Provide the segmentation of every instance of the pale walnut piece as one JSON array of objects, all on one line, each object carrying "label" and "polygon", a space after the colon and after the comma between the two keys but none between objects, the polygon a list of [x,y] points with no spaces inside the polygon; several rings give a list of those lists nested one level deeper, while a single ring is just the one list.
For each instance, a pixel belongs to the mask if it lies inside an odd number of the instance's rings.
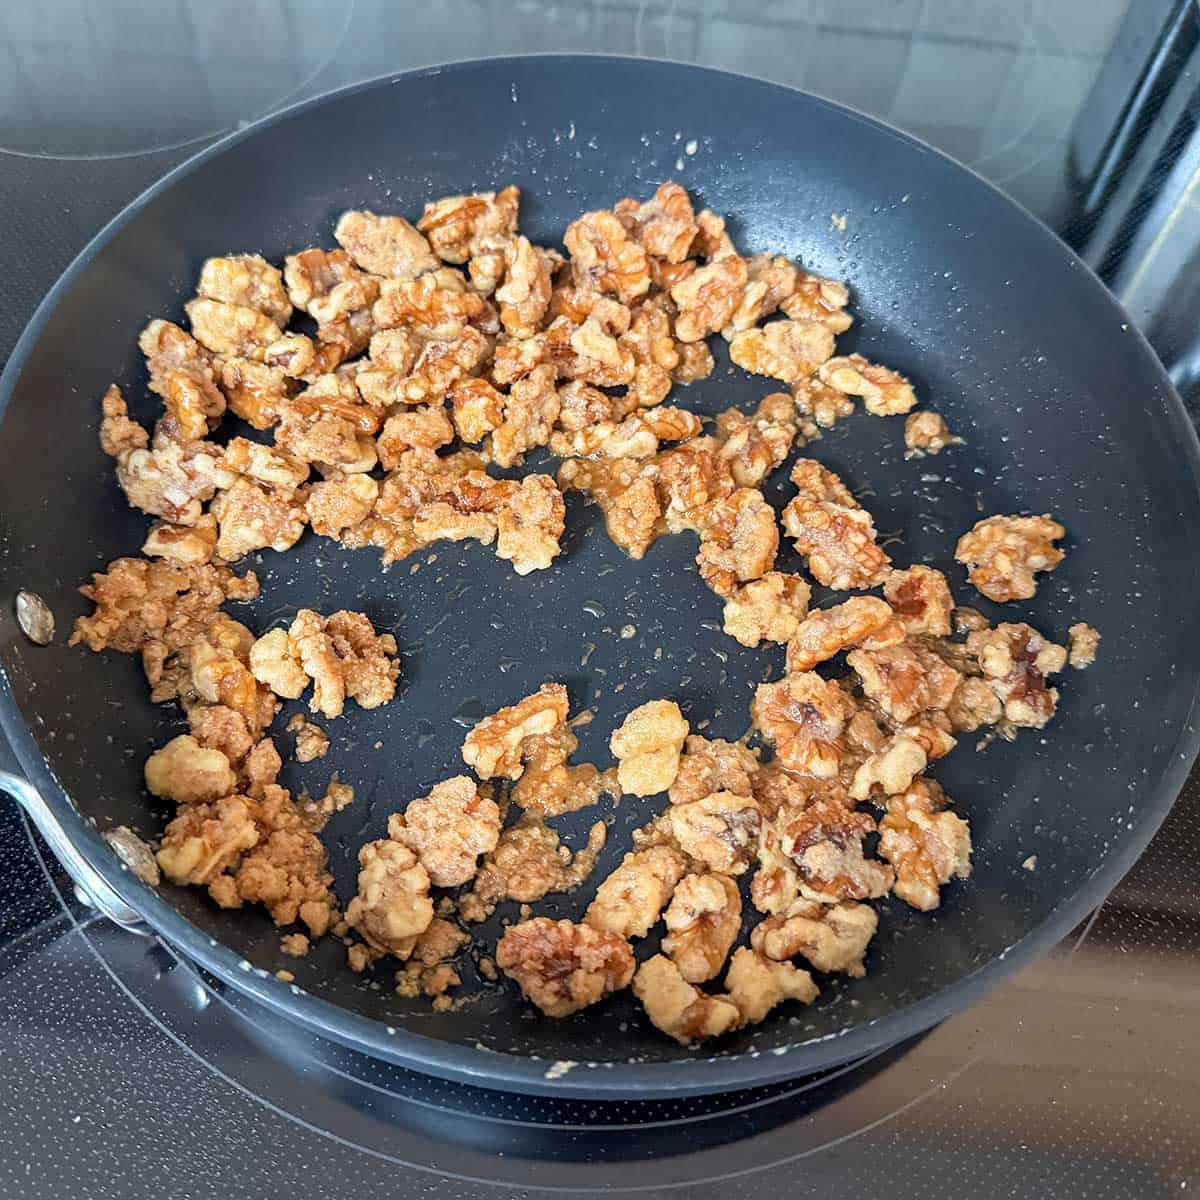
[{"label": "pale walnut piece", "polygon": [[818,582],[839,590],[862,589],[877,586],[885,581],[891,564],[888,555],[876,545],[876,531],[870,515],[863,510],[839,478],[811,460],[799,459],[793,468],[791,477],[799,493],[784,509],[782,521],[785,532],[794,539],[797,551],[806,558],[809,569]]},{"label": "pale walnut piece", "polygon": [[792,391],[793,399],[800,422],[800,432],[805,442],[820,439],[822,430],[834,427],[838,421],[852,415],[855,410],[852,399],[821,381],[818,377],[813,376],[794,384]]},{"label": "pale walnut piece", "polygon": [[867,834],[875,831],[875,822],[869,815],[849,809],[834,800],[818,799],[803,810],[784,808],[774,818],[781,852],[796,863],[802,896],[828,903],[849,899],[859,900],[884,896],[890,888],[894,878],[892,869],[864,856],[862,842]]},{"label": "pale walnut piece", "polygon": [[866,949],[878,926],[878,916],[870,906],[850,901],[832,904],[799,898],[783,911],[765,919],[751,931],[751,945],[768,958],[781,962],[801,955],[817,970],[830,973],[843,973],[855,978],[865,976],[864,958]]},{"label": "pale walnut piece", "polygon": [[210,804],[187,804],[167,826],[156,860],[166,878],[176,884],[207,885],[237,863],[241,855],[257,844],[260,832],[253,816],[254,802],[248,797],[231,795]]},{"label": "pale walnut piece", "polygon": [[728,997],[736,1006],[740,1015],[740,1025],[745,1026],[760,1022],[779,1004],[790,999],[805,1004],[812,1003],[820,993],[809,972],[796,967],[790,962],[775,961],[749,948],[743,947],[734,952],[725,980]]},{"label": "pale walnut piece", "polygon": [[277,628],[257,639],[251,647],[249,653],[249,666],[256,679],[265,684],[279,697],[292,699],[298,699],[308,685],[309,678],[302,666],[299,651],[285,629]]},{"label": "pale walnut piece", "polygon": [[892,891],[913,907],[924,912],[939,907],[941,886],[953,878],[966,878],[970,873],[971,840],[968,823],[947,809],[946,798],[940,787],[931,781],[918,780],[908,791],[888,798],[886,814],[880,823],[879,855],[894,866],[896,876]]},{"label": "pale walnut piece", "polygon": [[951,445],[962,444],[963,439],[952,434],[944,418],[937,412],[925,410],[911,412],[906,419],[904,430],[904,441],[906,448],[905,458],[916,458],[937,454]]},{"label": "pale walnut piece", "polygon": [[147,758],[144,770],[146,787],[150,793],[181,805],[211,802],[236,792],[237,778],[228,759],[220,750],[202,747],[192,735],[179,735]]},{"label": "pale walnut piece", "polygon": [[669,801],[675,805],[701,800],[715,792],[726,792],[741,796],[753,795],[753,779],[760,766],[755,753],[742,743],[707,738],[692,734],[686,738],[685,747],[676,776],[669,789]]},{"label": "pale walnut piece", "polygon": [[724,632],[735,638],[742,646],[756,647],[763,641],[786,643],[793,637],[801,621],[807,615],[811,589],[800,576],[772,571],[739,588],[725,600],[723,619]]},{"label": "pale walnut piece", "polygon": [[809,377],[830,358],[835,349],[834,336],[826,325],[819,322],[787,319],[768,323],[760,328],[748,329],[734,336],[729,345],[730,357],[734,363],[753,374],[764,375],[792,384]]},{"label": "pale walnut piece", "polygon": [[875,597],[853,597],[839,604],[810,612],[800,623],[788,644],[787,665],[788,672],[806,672],[845,649],[858,646],[874,650],[897,645],[905,639],[904,630],[891,608],[886,602]]},{"label": "pale walnut piece", "polygon": [[497,557],[509,561],[517,574],[523,576],[537,570],[547,569],[561,550],[560,542],[565,526],[565,507],[561,492],[549,476],[537,474],[524,477],[507,491],[496,509],[497,535],[495,549]]},{"label": "pale walnut piece", "polygon": [[219,527],[214,516],[206,514],[191,526],[176,525],[164,522],[154,522],[142,546],[142,553],[148,557],[165,559],[182,565],[198,565],[209,562],[215,553]]},{"label": "pale walnut piece", "polygon": [[469,882],[475,875],[479,856],[494,849],[499,841],[501,818],[499,807],[489,796],[481,795],[474,781],[465,776],[456,776],[435,785],[429,795],[411,801],[403,813],[394,815],[389,819],[389,837],[406,845],[417,854],[434,886],[453,887]]},{"label": "pale walnut piece", "polygon": [[968,676],[963,679],[946,711],[955,732],[972,732],[984,726],[996,724],[1003,715],[1003,705],[986,680],[975,676]]},{"label": "pale walnut piece", "polygon": [[430,878],[412,849],[394,840],[384,839],[365,844],[359,852],[358,892],[346,908],[346,920],[376,952],[407,960],[420,936],[434,920],[433,903],[429,896]]},{"label": "pale walnut piece", "polygon": [[659,953],[640,965],[633,981],[633,989],[653,1025],[685,1046],[719,1036],[735,1028],[740,1023],[740,1011],[731,1000],[705,994],[684,979],[676,965]]},{"label": "pale walnut piece", "polygon": [[1070,641],[1069,662],[1073,668],[1084,669],[1094,663],[1101,635],[1092,627],[1084,623],[1077,623],[1069,627],[1068,632]]},{"label": "pale walnut piece", "polygon": [[679,767],[681,751],[690,728],[676,702],[665,700],[647,702],[628,713],[621,725],[610,737],[610,748],[618,763],[618,776],[623,792],[637,796],[646,796],[666,791],[673,782]]},{"label": "pale walnut piece", "polygon": [[217,518],[219,532],[214,552],[225,561],[233,561],[249,553],[266,548],[284,552],[294,546],[302,534],[307,523],[307,514],[294,489],[261,484],[243,476],[218,494],[209,511]]},{"label": "pale walnut piece", "polygon": [[673,264],[682,263],[687,257],[698,230],[691,201],[686,190],[676,182],[668,181],[659,186],[651,199],[640,203],[633,199],[623,199],[614,206],[614,213],[643,247],[647,254]]},{"label": "pale walnut piece", "polygon": [[835,684],[826,682],[813,672],[788,675],[778,682],[758,685],[751,709],[754,725],[775,747],[777,758],[783,767],[796,773],[825,778],[837,777],[842,752],[842,731],[854,712],[852,704],[844,691]]},{"label": "pale walnut piece", "polygon": [[197,287],[199,296],[255,309],[264,314],[279,327],[286,326],[292,315],[293,308],[285,290],[281,271],[256,254],[209,258],[203,265]]},{"label": "pale walnut piece", "polygon": [[614,934],[565,920],[555,921],[540,917],[509,927],[499,941],[495,957],[497,966],[517,982],[524,995],[548,1016],[561,1018],[600,1001],[610,994],[629,985],[635,971],[635,961],[627,942]]},{"label": "pale walnut piece", "polygon": [[712,871],[737,876],[747,871],[757,846],[760,818],[754,797],[730,792],[716,792],[699,800],[672,805],[667,814],[675,841],[685,853]]},{"label": "pale walnut piece", "polygon": [[922,634],[937,637],[948,637],[951,633],[951,615],[954,605],[947,581],[941,572],[923,565],[917,565],[905,570],[895,570],[888,577],[883,586],[884,597],[908,635]]},{"label": "pale walnut piece", "polygon": [[1061,671],[1067,660],[1067,651],[1062,647],[1047,641],[1033,628],[1025,624],[1002,623],[993,630],[976,631],[967,636],[967,650],[976,657],[983,675],[989,686],[1004,706],[1004,717],[1012,726],[1042,728],[1054,715],[1058,697],[1057,690],[1046,685],[1046,677]]},{"label": "pale walnut piece", "polygon": [[621,303],[627,305],[648,291],[651,282],[645,248],[629,237],[622,223],[612,212],[602,210],[585,214],[569,225],[564,235],[564,243],[570,255],[572,270],[577,288],[615,295]]},{"label": "pale walnut piece", "polygon": [[567,720],[568,700],[566,689],[561,683],[542,684],[536,693],[483,719],[468,733],[462,748],[463,759],[483,779],[503,777],[517,781],[524,771],[525,740],[545,735]]},{"label": "pale walnut piece", "polygon": [[728,496],[707,508],[700,524],[700,548],[696,558],[701,577],[712,590],[724,598],[732,595],[739,585],[762,577],[774,564],[779,542],[779,534],[774,511],[757,489],[739,488]]},{"label": "pale walnut piece", "polygon": [[314,681],[314,689],[309,708],[330,718],[342,715],[346,697],[356,700],[362,708],[375,708],[393,699],[399,668],[395,638],[390,634],[377,634],[366,615],[343,610],[325,617],[311,610],[301,609],[289,629],[290,653],[298,658],[304,673]]},{"label": "pale walnut piece", "polygon": [[908,413],[916,406],[916,396],[911,384],[905,377],[886,367],[871,363],[858,353],[845,357],[828,358],[821,366],[818,372],[820,380],[842,393],[862,398],[867,412],[880,416]]},{"label": "pale walnut piece", "polygon": [[907,724],[920,713],[929,710],[945,710],[950,703],[963,677],[936,654],[918,643],[906,641],[883,649],[858,649],[847,655],[847,664],[858,674],[864,693],[891,719],[901,725]]},{"label": "pale walnut piece", "polygon": [[1052,570],[1064,559],[1064,552],[1053,543],[1066,535],[1064,527],[1047,515],[1027,517],[1015,516],[997,516],[984,519],[958,540],[954,558],[968,567],[968,579],[984,595],[996,602],[1031,599],[1036,593],[1035,573]]},{"label": "pale walnut piece", "polygon": [[692,874],[683,878],[676,887],[664,917],[667,933],[662,942],[662,950],[675,964],[683,978],[691,983],[699,983],[714,978],[720,971],[739,933],[741,924],[741,897],[736,883],[724,874]]},{"label": "pale walnut piece", "polygon": [[619,935],[624,938],[645,937],[657,920],[670,899],[676,885],[685,873],[687,864],[684,854],[666,845],[656,845],[626,854],[620,865],[602,882],[584,917],[585,924]]},{"label": "pale walnut piece", "polygon": [[[862,801],[880,792],[885,796],[903,792],[926,767],[931,758],[923,742],[901,730],[895,734],[876,752],[868,756],[856,769],[849,787],[851,799]],[[950,749],[955,740],[949,737]]]},{"label": "pale walnut piece", "polygon": [[439,266],[425,237],[400,216],[380,216],[368,211],[348,211],[340,217],[334,229],[334,237],[360,268],[374,275],[396,279],[412,278]]}]

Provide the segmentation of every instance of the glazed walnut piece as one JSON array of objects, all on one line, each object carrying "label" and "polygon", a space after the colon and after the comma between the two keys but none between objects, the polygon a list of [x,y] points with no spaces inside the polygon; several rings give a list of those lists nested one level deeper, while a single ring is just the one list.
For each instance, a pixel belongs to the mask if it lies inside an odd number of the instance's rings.
[{"label": "glazed walnut piece", "polygon": [[656,845],[626,854],[620,865],[602,882],[584,917],[585,924],[628,938],[644,938],[657,920],[671,897],[676,885],[685,873],[686,860],[683,854],[667,845]]},{"label": "glazed walnut piece", "polygon": [[924,565],[917,565],[905,570],[895,570],[888,576],[883,588],[883,595],[908,635],[923,634],[936,637],[948,637],[951,633],[951,615],[954,605],[947,581],[942,573]]},{"label": "glazed walnut piece", "polygon": [[739,1025],[744,1026],[760,1022],[779,1004],[788,1000],[795,1000],[805,1004],[813,1003],[820,991],[807,971],[795,967],[792,963],[772,960],[749,948],[743,947],[734,952],[725,980],[728,997],[736,1006],[740,1015]]},{"label": "glazed walnut piece", "polygon": [[254,817],[255,802],[248,797],[232,794],[210,804],[186,804],[167,826],[155,859],[167,879],[178,884],[209,885],[229,868],[235,866],[242,855],[258,843],[260,831]]},{"label": "glazed walnut piece", "polygon": [[586,925],[540,917],[508,927],[498,943],[495,961],[501,970],[516,981],[524,995],[548,1016],[561,1018],[600,1001],[613,992],[627,987],[634,975],[635,961],[627,942],[619,936]]},{"label": "glazed walnut piece", "polygon": [[666,814],[675,840],[684,852],[714,872],[741,876],[748,868],[757,847],[760,818],[754,797],[728,792],[715,792],[699,800],[673,805]]},{"label": "glazed walnut piece", "polygon": [[673,782],[679,767],[681,750],[690,729],[676,702],[665,700],[647,702],[628,713],[621,725],[610,737],[610,748],[618,763],[618,776],[623,792],[637,796],[646,796],[666,791]]},{"label": "glazed walnut piece", "polygon": [[844,649],[860,646],[875,650],[896,645],[904,640],[904,631],[889,605],[876,597],[854,597],[842,603],[810,612],[798,625],[788,644],[787,665],[788,672],[804,672],[829,659]]},{"label": "glazed walnut piece", "polygon": [[800,271],[791,294],[781,300],[780,307],[786,316],[798,320],[820,321],[836,335],[846,331],[853,324],[853,319],[845,310],[849,302],[849,288],[842,282]]},{"label": "glazed walnut piece", "polygon": [[334,237],[360,268],[373,275],[396,279],[412,278],[439,266],[425,237],[400,216],[380,216],[368,211],[348,211],[339,218],[334,230]]},{"label": "glazed walnut piece", "polygon": [[690,983],[699,983],[713,978],[719,973],[741,928],[741,897],[736,883],[724,874],[693,874],[685,877],[678,883],[664,917],[667,933],[662,942],[663,951],[675,964],[683,978]]},{"label": "glazed walnut piece", "polygon": [[733,480],[741,487],[756,487],[787,457],[798,430],[796,407],[790,395],[782,391],[764,397],[753,413],[747,415],[735,408],[728,409],[717,416],[718,435],[722,442],[719,455],[728,463]]},{"label": "glazed walnut piece", "polygon": [[462,758],[481,777],[486,779],[500,777],[516,780],[522,776],[526,739],[546,735],[567,720],[568,700],[566,689],[561,683],[542,684],[537,692],[482,719],[468,734],[462,746]]},{"label": "glazed walnut piece", "polygon": [[762,577],[773,566],[778,547],[779,537],[774,511],[756,488],[738,488],[727,497],[708,507],[700,521],[700,548],[696,558],[701,577],[712,590],[724,598],[732,595],[739,585]]},{"label": "glazed walnut piece", "polygon": [[389,837],[406,845],[417,854],[433,885],[441,887],[456,887],[469,881],[475,876],[478,857],[494,849],[499,841],[501,818],[500,809],[490,797],[481,795],[474,781],[465,776],[456,776],[435,785],[429,795],[411,801],[403,814],[394,814],[388,822]]},{"label": "glazed walnut piece", "polygon": [[500,310],[500,320],[509,336],[519,338],[530,338],[541,329],[550,304],[554,266],[557,260],[548,253],[532,245],[527,238],[517,236],[505,249],[505,275],[503,284],[495,290],[495,298]]},{"label": "glazed walnut piece", "polygon": [[937,454],[951,445],[962,444],[963,439],[952,434],[944,418],[937,412],[925,410],[911,412],[906,418],[904,432],[904,441],[906,449],[905,458],[916,458]]},{"label": "glazed walnut piece", "polygon": [[1037,631],[1025,624],[1002,623],[992,630],[975,631],[968,635],[966,647],[977,659],[984,678],[1004,708],[1004,717],[1012,726],[1042,728],[1051,718],[1056,710],[1058,691],[1046,685],[1046,677],[1061,671],[1067,660],[1067,651],[1062,647],[1047,641]]},{"label": "glazed walnut piece", "polygon": [[858,674],[864,693],[890,718],[899,725],[909,724],[919,713],[929,710],[945,710],[950,703],[963,677],[931,650],[917,643],[907,641],[881,649],[858,649],[847,655],[847,664]]},{"label": "glazed walnut piece", "polygon": [[654,478],[641,463],[624,459],[590,461],[572,459],[563,463],[556,478],[563,491],[582,491],[599,505],[604,515],[606,531],[613,542],[631,558],[640,560],[664,529],[662,508]]},{"label": "glazed walnut piece", "polygon": [[179,735],[148,757],[144,770],[147,790],[153,795],[169,799],[177,804],[195,804],[215,801],[236,792],[237,778],[228,759],[220,750],[202,747],[192,735]]},{"label": "glazed walnut piece", "polygon": [[895,867],[894,893],[913,907],[923,911],[930,911],[940,906],[940,887],[953,878],[966,878],[970,873],[971,838],[967,822],[947,809],[945,795],[937,784],[927,780],[918,780],[906,792],[888,798],[886,814],[880,823],[879,855]]},{"label": "glazed walnut piece", "polygon": [[1064,559],[1064,552],[1053,543],[1065,536],[1065,528],[1047,515],[1030,517],[1012,516],[995,516],[982,520],[958,540],[954,558],[967,566],[970,582],[987,597],[997,602],[1031,599],[1036,593],[1035,573],[1052,570]]},{"label": "glazed walnut piece", "polygon": [[839,478],[812,460],[800,459],[794,465],[791,476],[799,494],[784,509],[781,519],[786,533],[794,539],[797,551],[805,557],[810,571],[819,583],[840,590],[869,588],[884,583],[890,565],[888,557],[876,544],[876,531],[870,515],[863,510]]},{"label": "glazed walnut piece", "polygon": [[751,708],[754,725],[775,747],[777,758],[785,769],[824,779],[838,775],[843,747],[842,732],[855,710],[845,692],[835,684],[826,682],[813,672],[789,674],[777,682],[758,685]]},{"label": "glazed walnut piece", "polygon": [[292,315],[293,307],[285,290],[281,272],[259,255],[237,255],[210,258],[203,264],[196,290],[200,296],[221,302],[239,305],[260,311],[278,326],[285,327]]},{"label": "glazed walnut piece", "polygon": [[723,619],[724,632],[735,638],[742,646],[756,647],[763,641],[782,643],[788,642],[807,613],[811,589],[800,576],[771,571],[739,588],[725,600]]},{"label": "glazed walnut piece", "polygon": [[905,377],[886,367],[871,363],[858,353],[845,357],[828,358],[820,367],[818,374],[822,382],[845,394],[862,398],[867,412],[880,416],[907,413],[916,406],[916,397],[911,384]]},{"label": "glazed walnut piece", "polygon": [[365,844],[359,852],[358,892],[346,908],[346,920],[375,951],[405,959],[411,954],[419,935],[428,928],[434,917],[433,903],[429,895],[430,879],[413,850],[397,841],[384,839]]},{"label": "glazed walnut piece", "polygon": [[684,979],[679,970],[672,961],[659,953],[640,965],[633,981],[633,990],[642,1003],[651,1022],[658,1028],[685,1046],[719,1036],[735,1028],[741,1020],[737,1006],[729,999],[705,994]]},{"label": "glazed walnut piece", "polygon": [[701,800],[715,792],[726,792],[741,796],[753,795],[753,780],[759,768],[756,754],[742,743],[707,738],[694,734],[687,737],[677,773],[669,789],[669,801],[675,805]]},{"label": "glazed walnut piece", "polygon": [[860,900],[885,896],[893,881],[892,868],[864,857],[862,840],[876,828],[874,820],[865,813],[857,812],[831,799],[818,799],[804,809],[784,808],[776,816],[774,824],[778,833],[781,852],[796,863],[802,895],[831,904],[846,899]]},{"label": "glazed walnut piece", "polygon": [[730,342],[729,350],[731,361],[753,374],[764,375],[792,384],[808,378],[829,360],[835,349],[834,336],[825,324],[813,321],[784,319],[767,323],[760,328],[752,328],[736,334]]},{"label": "glazed walnut piece", "polygon": [[619,200],[612,211],[650,256],[672,264],[682,263],[687,258],[698,229],[692,204],[687,191],[676,182],[668,181],[659,186],[650,200],[639,202],[633,199]]},{"label": "glazed walnut piece", "polygon": [[492,239],[502,245],[516,233],[520,193],[514,185],[499,191],[446,197],[426,204],[416,227],[426,237],[431,248],[444,261],[460,265],[485,249]]},{"label": "glazed walnut piece", "polygon": [[1069,626],[1068,633],[1070,641],[1069,660],[1071,666],[1076,669],[1084,669],[1093,664],[1096,657],[1100,636],[1099,632],[1089,625],[1081,622]]},{"label": "glazed walnut piece", "polygon": [[859,979],[865,975],[864,959],[865,951],[878,926],[878,916],[870,906],[849,901],[830,905],[809,899],[797,899],[784,910],[763,920],[751,932],[751,945],[768,958],[781,962],[802,955],[816,970],[832,973],[843,973]]},{"label": "glazed walnut piece", "polygon": [[603,792],[617,797],[620,793],[615,770],[610,768],[602,772],[591,764],[570,765],[569,760],[578,747],[578,739],[567,724],[558,724],[547,734],[526,739],[523,746],[525,771],[510,793],[512,801],[528,813],[544,817],[554,817],[596,804]]},{"label": "glazed walnut piece", "polygon": [[648,291],[651,282],[645,248],[630,238],[620,220],[612,212],[601,210],[585,214],[569,225],[564,235],[564,243],[569,253],[576,286],[582,290],[591,290],[616,296],[621,303],[627,305]]},{"label": "glazed walnut piece", "polygon": [[670,295],[678,309],[675,325],[675,335],[681,343],[696,343],[725,327],[732,320],[749,278],[746,261],[731,251],[719,255],[671,286]]}]

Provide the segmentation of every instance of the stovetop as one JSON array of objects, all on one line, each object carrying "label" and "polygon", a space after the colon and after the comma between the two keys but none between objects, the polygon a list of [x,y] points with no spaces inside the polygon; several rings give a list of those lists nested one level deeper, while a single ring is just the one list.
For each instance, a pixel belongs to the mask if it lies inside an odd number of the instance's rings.
[{"label": "stovetop", "polygon": [[[14,806],[0,803],[0,1113],[0,1196],[138,1200],[142,1197],[486,1197],[506,1195],[792,1196],[1160,1197],[1200,1188],[1200,1053],[1190,1017],[1200,995],[1200,917],[1193,865],[1199,856],[1200,779],[1195,775],[1144,857],[1103,906],[1055,950],[985,1001],[913,1042],[813,1079],[717,1097],[607,1105],[506,1096],[419,1077],[295,1030],[194,968],[156,939],[110,926],[84,905]],[[0,361],[52,280],[99,227],[154,178],[233,125],[344,82],[434,61],[529,50],[578,49],[665,56],[737,70],[812,89],[901,125],[976,167],[1067,237],[1078,214],[1070,137],[1128,5],[1122,0],[785,0],[765,6],[718,0],[639,3],[458,0],[435,6],[278,0],[251,4],[48,0],[0,12],[0,208],[9,220],[0,247]],[[14,766],[0,744],[0,770]]]}]

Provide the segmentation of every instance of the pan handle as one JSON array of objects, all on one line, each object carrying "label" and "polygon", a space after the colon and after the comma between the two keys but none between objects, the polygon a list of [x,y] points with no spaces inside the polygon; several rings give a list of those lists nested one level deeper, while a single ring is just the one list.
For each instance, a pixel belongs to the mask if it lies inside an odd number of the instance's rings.
[{"label": "pan handle", "polygon": [[40,795],[24,778],[0,770],[0,790],[9,794],[20,804],[74,883],[80,900],[120,926],[131,929],[145,928],[141,915],[123,900],[81,855]]}]

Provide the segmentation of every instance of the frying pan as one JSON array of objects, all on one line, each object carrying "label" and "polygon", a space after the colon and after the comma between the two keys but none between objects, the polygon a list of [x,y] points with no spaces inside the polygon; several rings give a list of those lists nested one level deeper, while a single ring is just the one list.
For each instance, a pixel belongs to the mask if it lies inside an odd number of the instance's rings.
[{"label": "frying pan", "polygon": [[[3,727],[66,852],[193,961],[286,1019],[403,1066],[492,1087],[612,1098],[726,1090],[814,1071],[903,1039],[970,1003],[1067,932],[1126,872],[1163,818],[1196,754],[1200,497],[1196,437],[1156,358],[1105,289],[1057,239],[983,180],[926,146],[849,110],[782,87],[688,66],[606,57],[549,56],[470,62],[377,80],[296,107],[226,139],[167,176],[102,231],[50,292],[17,347],[0,384],[0,572],[5,594],[0,626]],[[169,814],[141,788],[144,756],[183,727],[177,712],[150,706],[136,658],[67,648],[64,635],[85,606],[75,589],[91,572],[140,545],[145,519],[124,504],[96,440],[99,396],[115,378],[145,422],[154,419],[135,336],[150,316],[179,317],[207,255],[256,251],[270,259],[329,238],[336,215],[351,206],[416,215],[427,198],[515,183],[522,187],[522,229],[536,242],[557,243],[571,218],[672,177],[726,215],[740,248],[783,252],[816,272],[849,280],[857,323],[839,344],[902,370],[967,443],[931,460],[904,461],[899,421],[855,416],[809,450],[863,493],[898,565],[925,561],[948,571],[960,602],[981,605],[993,619],[1026,619],[1061,642],[1070,623],[1086,619],[1105,635],[1097,665],[1063,679],[1060,713],[1049,729],[975,753],[969,736],[935,773],[974,827],[975,873],[928,916],[885,900],[865,980],[821,979],[821,999],[694,1052],[654,1032],[627,993],[561,1022],[532,1013],[510,985],[463,988],[471,999],[447,1014],[395,995],[383,970],[373,981],[350,973],[333,938],[299,962],[280,956],[278,932],[260,911],[219,912],[199,890],[147,888],[119,865],[100,834],[123,823],[153,838]],[[358,846],[384,832],[387,815],[460,768],[463,726],[552,678],[568,683],[574,711],[594,707],[578,760],[607,763],[606,735],[632,706],[671,695],[708,736],[742,735],[754,684],[782,673],[782,649],[743,650],[719,631],[720,607],[693,570],[694,538],[663,538],[641,563],[628,561],[604,536],[596,510],[570,497],[564,557],[523,579],[476,544],[438,545],[382,574],[375,556],[308,536],[288,555],[252,555],[263,597],[233,614],[261,631],[301,607],[362,609],[402,642],[404,691],[391,705],[331,721],[332,753],[284,777],[319,794],[333,769],[359,793],[325,831],[340,896],[352,895]],[[1067,558],[1028,605],[987,606],[949,559],[956,537],[985,513],[1053,512],[1069,529]],[[588,887],[537,906],[550,915],[578,913],[656,803],[627,798],[613,812],[608,848]],[[721,350],[715,374],[683,397],[702,414],[756,403],[772,385],[731,368]],[[16,589],[36,591],[54,610],[60,637],[46,648],[27,642],[12,617]],[[594,810],[558,822],[576,845]],[[783,468],[766,489],[777,506],[789,493]]]}]

